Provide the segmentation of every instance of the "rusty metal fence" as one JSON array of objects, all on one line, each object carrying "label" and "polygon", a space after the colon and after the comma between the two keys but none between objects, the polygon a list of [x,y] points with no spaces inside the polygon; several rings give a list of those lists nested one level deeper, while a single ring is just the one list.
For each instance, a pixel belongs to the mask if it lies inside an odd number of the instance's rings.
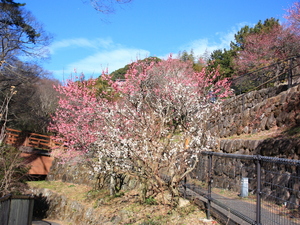
[{"label": "rusty metal fence", "polygon": [[198,167],[185,182],[185,186],[184,194],[189,196],[189,198],[199,198],[204,203],[208,218],[212,212],[222,214],[223,221],[227,224],[265,224],[270,225],[274,224],[289,225],[300,224],[300,160],[296,160],[256,155],[248,155],[228,154],[212,152],[202,152]]}]

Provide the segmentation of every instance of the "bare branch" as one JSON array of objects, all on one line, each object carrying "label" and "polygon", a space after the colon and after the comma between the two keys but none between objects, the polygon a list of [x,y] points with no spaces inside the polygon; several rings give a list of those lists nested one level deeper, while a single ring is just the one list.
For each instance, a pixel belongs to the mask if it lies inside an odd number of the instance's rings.
[{"label": "bare branch", "polygon": [[[116,5],[120,5],[129,3],[133,0],[89,0],[90,3],[94,9],[104,14],[110,14],[115,13],[116,9]],[[85,0],[86,3],[87,0]]]}]

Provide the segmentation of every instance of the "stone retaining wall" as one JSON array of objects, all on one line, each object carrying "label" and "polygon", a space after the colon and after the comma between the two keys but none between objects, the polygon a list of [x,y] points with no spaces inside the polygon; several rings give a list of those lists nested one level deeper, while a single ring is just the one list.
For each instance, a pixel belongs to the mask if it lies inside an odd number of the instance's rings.
[{"label": "stone retaining wall", "polygon": [[59,163],[58,163],[57,159],[54,160],[50,171],[47,177],[47,180],[51,181],[60,180],[64,182],[87,185],[91,187],[94,187],[96,181],[95,176],[90,173],[93,169],[90,164],[89,161],[80,159],[81,158],[75,158],[70,161],[63,164]]},{"label": "stone retaining wall", "polygon": [[111,225],[116,223],[108,221],[103,216],[96,212],[93,208],[85,206],[74,200],[70,200],[66,197],[62,195],[57,194],[52,191],[48,189],[31,189],[30,193],[34,195],[35,199],[34,216],[37,216],[43,218],[58,220],[68,222],[71,224],[82,225],[97,225],[104,224]]},{"label": "stone retaining wall", "polygon": [[208,123],[208,128],[213,134],[217,134],[222,138],[223,138],[235,135],[246,134],[250,134],[270,129],[275,126],[282,127],[290,125],[300,124],[300,85],[298,85],[286,90],[286,86],[282,86],[259,90],[234,97],[223,102],[221,106],[222,115],[220,115],[218,119],[212,122]]},{"label": "stone retaining wall", "polygon": [[[222,103],[222,115],[214,122],[209,123],[208,127],[211,132],[218,135],[222,138],[227,138],[234,135],[249,134],[254,134],[260,131],[268,130],[274,127],[283,127],[287,126],[292,127],[296,127],[300,126],[300,84],[286,90],[286,86],[275,87],[252,92],[229,99]],[[252,155],[259,154],[259,155],[284,158],[293,159],[300,159],[300,139],[294,139],[284,138],[277,137],[263,140],[221,139],[218,151],[226,153]],[[255,163],[251,162],[225,158],[219,158],[214,161],[214,181],[213,186],[220,188],[233,190],[239,192],[240,185],[242,176],[250,175],[255,167]],[[276,178],[281,184],[285,183],[291,186],[285,191],[276,190],[276,184],[272,187],[267,186],[263,187],[263,193],[276,193],[278,199],[272,199],[276,202],[279,198],[298,205],[300,197],[300,186],[299,179],[293,181],[291,174],[292,172],[285,166],[278,166],[278,171],[279,175]],[[249,182],[249,191],[255,190],[256,184],[255,180]],[[238,166],[247,168],[246,170],[240,171],[236,169]],[[261,176],[265,176],[264,171]]]}]

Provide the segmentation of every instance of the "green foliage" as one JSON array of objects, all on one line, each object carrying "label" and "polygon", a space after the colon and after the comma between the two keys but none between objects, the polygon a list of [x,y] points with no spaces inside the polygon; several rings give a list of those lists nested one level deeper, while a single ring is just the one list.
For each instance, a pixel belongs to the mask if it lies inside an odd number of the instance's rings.
[{"label": "green foliage", "polygon": [[1,0],[1,3],[12,4],[10,5],[17,6],[24,6],[27,4],[23,3],[17,3],[12,0]]},{"label": "green foliage", "polygon": [[159,59],[161,58],[155,57],[148,57],[142,60],[138,60],[137,62],[139,63],[143,63],[143,62],[147,64],[153,63],[151,62],[157,63],[163,60]]},{"label": "green foliage", "polygon": [[247,25],[241,28],[235,35],[235,41],[230,43],[230,47],[232,51],[236,52],[244,49],[245,37],[250,34],[257,33],[270,30],[273,26],[275,26],[279,25],[279,20],[272,17],[270,19],[266,19],[262,24],[261,19],[254,27],[250,27]]},{"label": "green foliage", "polygon": [[155,199],[151,196],[145,199],[145,204],[150,205],[157,205],[157,203],[156,199]]},{"label": "green foliage", "polygon": [[129,67],[129,65],[126,65],[126,66],[117,70],[112,73],[111,74],[111,78],[113,81],[125,79],[125,75]]},{"label": "green foliage", "polygon": [[195,58],[193,50],[189,51],[191,52],[189,54],[185,49],[183,52],[179,52],[179,56],[178,56],[180,60],[185,61],[183,62],[190,61],[195,62],[196,59]]},{"label": "green foliage", "polygon": [[[114,71],[110,74],[111,78],[111,80],[115,81],[117,80],[121,80],[125,79],[125,75],[132,64],[128,64],[124,66],[124,67]],[[138,60],[138,62],[145,62],[149,63],[154,62],[156,63],[162,60],[157,57],[148,57],[142,60]]]},{"label": "green foliage", "polygon": [[127,71],[129,68],[129,64],[127,65],[126,66],[115,71],[111,73],[111,78],[113,81],[125,79],[125,75]]},{"label": "green foliage", "polygon": [[274,18],[269,18],[271,19],[266,19],[264,22],[260,21],[253,27],[251,27],[247,25],[241,28],[235,35],[235,40],[230,43],[230,48],[229,50],[223,49],[219,49],[212,52],[209,58],[208,63],[208,68],[210,71],[219,67],[219,70],[223,78],[224,77],[232,77],[236,74],[233,63],[235,57],[237,57],[237,53],[238,51],[242,51],[244,48],[245,41],[245,37],[250,34],[257,33],[270,30],[275,26],[279,25],[279,20]]},{"label": "green foliage", "polygon": [[202,62],[195,56],[193,50],[189,51],[191,52],[189,54],[185,49],[183,52],[179,52],[178,57],[180,60],[185,62],[189,61],[193,63],[193,67],[194,71],[200,72],[203,68],[204,66]]},{"label": "green foliage", "polygon": [[[108,81],[103,79],[100,75],[98,78],[94,87],[97,89],[97,95],[101,98],[106,98],[109,100],[114,100],[118,98],[119,98],[119,95],[118,94],[112,95],[111,90],[112,92],[112,88],[110,86]],[[128,64],[124,66],[124,67],[114,71],[110,74],[110,79],[113,81],[122,80],[126,80],[125,75],[132,64]],[[138,60],[138,62],[146,62],[146,64],[149,64],[153,62],[156,63],[162,60],[157,57],[149,57],[142,60]]]},{"label": "green foliage", "polygon": [[208,62],[208,68],[211,72],[212,69],[217,69],[219,66],[219,71],[223,78],[226,77],[232,77],[233,73],[234,73],[233,64],[233,58],[235,55],[234,51],[223,49],[225,50],[218,49],[220,50],[216,50],[211,53],[210,58]]}]

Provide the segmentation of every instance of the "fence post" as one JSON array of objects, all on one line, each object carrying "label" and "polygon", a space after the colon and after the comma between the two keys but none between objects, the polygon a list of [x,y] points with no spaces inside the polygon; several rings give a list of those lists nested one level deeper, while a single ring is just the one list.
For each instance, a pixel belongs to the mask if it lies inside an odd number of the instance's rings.
[{"label": "fence post", "polygon": [[210,208],[211,210],[211,197],[212,175],[211,176],[212,172],[212,156],[210,153],[208,156],[208,189],[207,200],[208,198],[207,207],[207,219],[210,219],[211,215]]},{"label": "fence post", "polygon": [[261,224],[261,160],[260,155],[257,155],[256,167],[257,177],[257,184],[256,201],[256,224],[259,225]]},{"label": "fence post", "polygon": [[[245,94],[243,94],[242,97],[242,112],[246,111],[245,110]],[[244,116],[243,115],[245,114],[241,113],[242,117]],[[243,119],[245,118],[241,118]]]},{"label": "fence post", "polygon": [[288,88],[291,88],[292,86],[292,69],[293,59],[291,59],[289,60],[289,64],[288,79]]}]

